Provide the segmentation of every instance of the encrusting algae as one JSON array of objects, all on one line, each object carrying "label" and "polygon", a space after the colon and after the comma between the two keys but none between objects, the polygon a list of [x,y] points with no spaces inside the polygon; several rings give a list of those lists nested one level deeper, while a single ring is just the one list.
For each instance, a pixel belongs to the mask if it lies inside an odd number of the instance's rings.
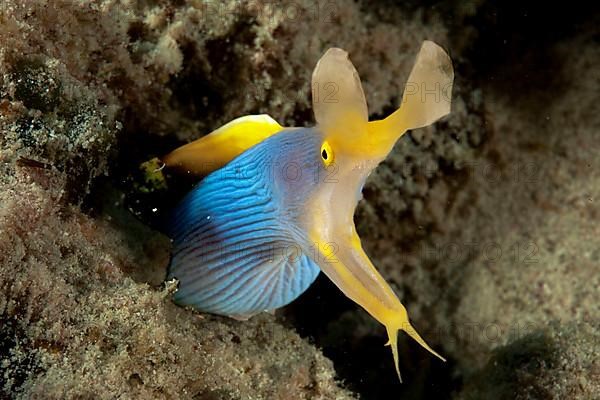
[{"label": "encrusting algae", "polygon": [[[96,2],[7,0],[0,2],[0,398],[68,398],[307,399],[383,398],[391,392],[406,399],[515,397],[600,398],[598,371],[598,226],[600,175],[597,134],[600,124],[597,113],[599,60],[593,4],[567,8],[547,4],[545,8],[480,1],[467,5],[447,1],[434,7],[403,3],[336,0],[326,19],[312,0],[287,2],[195,1]],[[165,192],[153,192],[151,186],[133,188],[149,201],[140,203],[128,186],[130,173],[140,164],[242,115],[268,113],[283,126],[302,126],[312,121],[310,72],[327,47],[346,48],[360,73],[372,120],[393,112],[421,42],[428,38],[450,50],[457,74],[450,115],[434,125],[408,133],[368,178],[356,211],[356,229],[364,249],[393,290],[407,304],[413,324],[450,362],[442,364],[415,346],[401,345],[400,365],[406,382],[399,386],[386,354],[382,327],[364,311],[343,299],[325,278],[275,317],[263,313],[244,322],[182,310],[170,301],[174,286],[163,286],[171,248],[168,239],[131,216],[147,205],[151,216]],[[502,248],[502,257],[492,260],[487,245]],[[527,258],[537,248],[532,265],[514,254]],[[180,181],[169,180],[169,195]]]}]

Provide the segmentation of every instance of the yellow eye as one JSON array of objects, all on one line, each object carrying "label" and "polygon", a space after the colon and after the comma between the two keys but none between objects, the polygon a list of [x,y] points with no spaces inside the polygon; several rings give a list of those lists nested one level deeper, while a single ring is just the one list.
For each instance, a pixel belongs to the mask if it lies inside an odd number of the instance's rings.
[{"label": "yellow eye", "polygon": [[321,157],[325,165],[326,166],[332,165],[330,164],[333,163],[334,156],[331,147],[327,141],[324,141],[321,147]]}]

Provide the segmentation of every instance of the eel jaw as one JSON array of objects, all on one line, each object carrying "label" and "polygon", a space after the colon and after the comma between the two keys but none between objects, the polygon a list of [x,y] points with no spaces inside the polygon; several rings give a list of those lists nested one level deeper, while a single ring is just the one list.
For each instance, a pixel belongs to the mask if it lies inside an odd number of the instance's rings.
[{"label": "eel jaw", "polygon": [[397,344],[398,331],[401,330],[405,332],[419,344],[442,361],[447,361],[443,357],[432,349],[417,332],[410,322],[406,310],[389,286],[374,267],[360,246],[360,240],[357,235],[349,245],[344,243],[328,242],[313,236],[314,244],[317,249],[316,261],[322,270],[344,294],[363,308],[373,317],[385,326],[389,340],[386,345],[390,345],[398,378],[402,382],[399,366],[399,356]]},{"label": "eel jaw", "polygon": [[346,191],[351,188],[359,192],[363,180],[343,182],[344,173],[336,184],[321,188],[311,200],[305,214],[307,218],[308,245],[306,250],[324,273],[344,294],[364,309],[373,317],[385,326],[392,351],[396,371],[401,381],[397,343],[398,330],[403,330],[423,347],[444,362],[446,360],[431,348],[416,331],[409,320],[407,312],[391,288],[375,268],[363,249],[354,225],[353,214],[359,197],[353,197]]}]

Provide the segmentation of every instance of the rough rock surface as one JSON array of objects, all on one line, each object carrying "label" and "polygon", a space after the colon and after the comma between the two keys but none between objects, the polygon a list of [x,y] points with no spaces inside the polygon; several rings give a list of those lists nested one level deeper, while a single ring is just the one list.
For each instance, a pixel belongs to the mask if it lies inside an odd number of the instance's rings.
[{"label": "rough rock surface", "polygon": [[[442,2],[430,8],[415,2],[296,1],[292,2],[216,1],[125,1],[7,0],[0,3],[0,397],[40,398],[135,397],[216,399],[275,398],[351,398],[355,389],[365,398],[379,398],[391,389],[405,398],[529,398],[600,397],[598,356],[599,280],[598,226],[600,190],[598,150],[600,77],[597,70],[600,54],[594,24],[519,57],[474,61],[473,52],[497,51],[486,39],[505,14],[491,12],[488,2]],[[382,116],[395,107],[421,40],[432,39],[449,49],[457,71],[452,115],[434,126],[408,133],[369,180],[355,220],[368,254],[395,288],[421,334],[450,361],[441,365],[408,341],[400,341],[405,385],[398,386],[381,327],[321,280],[281,318],[261,316],[243,323],[199,314],[174,306],[168,296],[173,287],[162,284],[169,251],[168,239],[128,214],[132,203],[122,186],[138,163],[195,138],[242,114],[268,113],[286,125],[311,125],[310,74],[318,57],[331,45],[347,49],[360,74],[373,117]],[[493,62],[499,66],[479,73],[481,66]],[[314,341],[335,364],[330,361],[309,341]]]},{"label": "rough rock surface", "polygon": [[114,223],[104,219],[93,220],[63,201],[65,180],[63,174],[33,166],[17,167],[10,179],[2,179],[0,194],[0,353],[0,397],[39,398],[196,398],[205,399],[282,398],[351,398],[350,394],[336,386],[331,362],[312,346],[269,316],[262,316],[244,323],[216,317],[202,316],[176,306],[169,300],[173,285],[153,287],[133,280],[137,269],[163,268],[168,260],[169,240],[141,226],[119,229]]},{"label": "rough rock surface", "polygon": [[597,362],[600,356],[599,341],[599,327],[597,323],[569,323],[564,325],[551,324],[543,330],[535,331],[494,350],[486,365],[472,376],[457,399],[580,399],[596,398],[598,393],[598,380],[600,376],[600,367]]},{"label": "rough rock surface", "polygon": [[[532,46],[520,65],[502,63],[490,73],[496,80],[486,76],[481,86],[486,141],[479,151],[448,175],[432,181],[422,208],[409,207],[409,218],[390,218],[389,207],[378,207],[382,203],[391,203],[398,190],[389,190],[392,180],[378,180],[371,186],[388,194],[367,203],[362,210],[381,210],[382,215],[365,212],[361,224],[366,247],[396,286],[418,328],[451,360],[450,366],[432,367],[432,371],[448,368],[454,390],[464,383],[467,388],[463,398],[531,398],[595,398],[600,396],[597,322],[600,317],[599,200],[600,192],[600,166],[598,158],[600,75],[592,66],[600,61],[600,47],[589,26],[583,25],[576,37],[558,40],[536,51]],[[422,229],[411,236],[395,225],[399,221],[413,223],[421,210]],[[507,82],[516,82],[517,90],[507,90]],[[514,363],[519,357],[527,360],[520,367]],[[543,364],[551,352],[555,362]],[[459,108],[449,120],[462,116]],[[530,371],[528,363],[541,366]],[[469,125],[462,123],[460,129],[468,129]],[[578,49],[577,57],[572,56],[573,49]]]}]

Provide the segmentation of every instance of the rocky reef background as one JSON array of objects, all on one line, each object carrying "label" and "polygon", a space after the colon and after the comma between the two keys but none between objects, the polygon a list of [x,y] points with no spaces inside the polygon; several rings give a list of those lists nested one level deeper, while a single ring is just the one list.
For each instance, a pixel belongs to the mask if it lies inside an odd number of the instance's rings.
[{"label": "rocky reef background", "polygon": [[[400,398],[507,399],[600,398],[600,148],[600,18],[593,5],[552,6],[498,5],[489,1],[357,2],[347,0],[276,2],[254,1],[51,1],[5,0],[0,8],[0,398],[82,398],[307,399],[380,398],[395,392]],[[400,340],[404,384],[398,385],[382,328],[321,277],[305,295],[275,316],[265,315],[242,322],[197,313],[174,306],[169,297],[174,288],[162,282],[169,256],[169,240],[157,230],[153,210],[160,214],[176,199],[176,193],[146,193],[134,177],[139,163],[191,140],[240,115],[265,112],[287,125],[311,125],[310,75],[317,59],[331,45],[347,49],[361,76],[373,118],[394,110],[422,39],[432,39],[447,48],[455,64],[456,80],[452,114],[434,126],[408,133],[369,180],[355,220],[367,251],[409,310],[414,325],[449,361],[443,365],[408,340]]]}]

